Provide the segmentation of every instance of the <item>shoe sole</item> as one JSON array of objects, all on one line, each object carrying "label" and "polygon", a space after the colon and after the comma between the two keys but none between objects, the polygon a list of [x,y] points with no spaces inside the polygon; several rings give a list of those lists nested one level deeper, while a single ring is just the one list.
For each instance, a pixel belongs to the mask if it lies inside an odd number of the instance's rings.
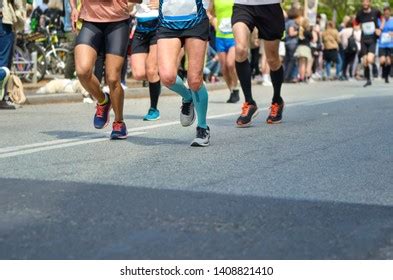
[{"label": "shoe sole", "polygon": [[282,120],[278,120],[280,121],[273,121],[275,122],[271,121],[266,121],[267,124],[273,124],[271,125],[278,124],[282,123]]},{"label": "shoe sole", "polygon": [[124,140],[128,138],[128,134],[124,136],[122,136],[110,137],[110,140]]},{"label": "shoe sole", "polygon": [[210,146],[210,143],[205,144],[201,144],[193,142],[191,145],[191,147],[206,147]]},{"label": "shoe sole", "polygon": [[259,114],[259,109],[258,109],[251,118],[251,121],[249,123],[240,125],[238,124],[235,125],[239,128],[246,128],[251,126],[253,121]]},{"label": "shoe sole", "polygon": [[160,117],[153,119],[148,119],[144,118],[143,121],[155,121],[160,120]]}]

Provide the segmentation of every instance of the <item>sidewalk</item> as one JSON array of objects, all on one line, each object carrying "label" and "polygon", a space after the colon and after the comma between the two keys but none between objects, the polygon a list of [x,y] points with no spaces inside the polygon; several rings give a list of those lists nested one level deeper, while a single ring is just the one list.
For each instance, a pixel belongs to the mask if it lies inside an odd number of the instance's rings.
[{"label": "sidewalk", "polygon": [[[47,104],[60,103],[79,102],[83,102],[83,96],[80,94],[65,93],[47,94],[38,94],[34,93],[42,86],[45,84],[39,84],[35,86],[24,84],[27,101],[24,105],[34,105]],[[136,98],[148,98],[149,96],[148,87],[142,87],[142,82],[134,82],[126,84],[130,87],[125,91],[125,99]],[[212,84],[210,83],[206,85],[209,91],[224,89],[226,88],[226,83],[222,82]],[[168,96],[175,95],[177,94],[163,86],[161,96]]]}]

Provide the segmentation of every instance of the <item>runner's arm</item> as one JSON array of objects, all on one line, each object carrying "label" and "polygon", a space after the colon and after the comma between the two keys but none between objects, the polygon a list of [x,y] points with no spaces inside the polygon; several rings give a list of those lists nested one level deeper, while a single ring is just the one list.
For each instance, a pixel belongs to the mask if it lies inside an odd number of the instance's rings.
[{"label": "runner's arm", "polygon": [[214,1],[210,1],[209,6],[207,13],[209,20],[212,26],[216,29],[217,27],[217,19],[215,15]]}]

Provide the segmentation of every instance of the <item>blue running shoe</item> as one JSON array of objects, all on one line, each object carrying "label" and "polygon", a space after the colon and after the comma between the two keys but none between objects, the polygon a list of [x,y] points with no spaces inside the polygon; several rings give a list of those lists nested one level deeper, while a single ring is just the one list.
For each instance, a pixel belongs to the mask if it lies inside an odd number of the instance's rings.
[{"label": "blue running shoe", "polygon": [[156,121],[160,119],[160,114],[159,110],[152,108],[150,108],[148,112],[149,113],[145,115],[143,120],[146,121]]},{"label": "blue running shoe", "polygon": [[128,135],[128,132],[126,126],[124,122],[114,122],[113,125],[113,130],[110,137],[111,140],[118,140],[127,139]]},{"label": "blue running shoe", "polygon": [[4,67],[0,67],[0,101],[3,100],[5,92],[5,87],[10,76],[10,72],[8,68]]},{"label": "blue running shoe", "polygon": [[99,105],[97,102],[96,109],[96,113],[94,117],[94,127],[97,129],[101,129],[105,128],[108,124],[110,120],[110,117],[111,103],[109,95],[107,93],[103,93],[107,96],[108,100],[109,101],[105,104],[103,105]]}]

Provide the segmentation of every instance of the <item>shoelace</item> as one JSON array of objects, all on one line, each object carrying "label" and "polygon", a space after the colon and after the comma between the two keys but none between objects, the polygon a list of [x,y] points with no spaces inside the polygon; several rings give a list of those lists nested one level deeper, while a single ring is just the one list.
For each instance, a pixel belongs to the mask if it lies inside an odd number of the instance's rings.
[{"label": "shoelace", "polygon": [[123,123],[121,122],[115,122],[113,125],[113,130],[117,131],[121,131],[123,127]]},{"label": "shoelace", "polygon": [[189,115],[190,113],[191,103],[183,103],[181,110],[183,115]]},{"label": "shoelace", "polygon": [[97,117],[98,117],[102,118],[104,114],[105,106],[103,105],[98,105],[97,103],[96,109],[96,113]]},{"label": "shoelace", "polygon": [[243,116],[247,116],[249,111],[249,104],[246,102],[245,102],[242,107],[242,111],[241,115]]},{"label": "shoelace", "polygon": [[275,104],[272,104],[270,108],[271,108],[271,111],[270,116],[275,117],[278,115],[278,110],[279,112],[280,107],[277,103],[273,103]]}]

